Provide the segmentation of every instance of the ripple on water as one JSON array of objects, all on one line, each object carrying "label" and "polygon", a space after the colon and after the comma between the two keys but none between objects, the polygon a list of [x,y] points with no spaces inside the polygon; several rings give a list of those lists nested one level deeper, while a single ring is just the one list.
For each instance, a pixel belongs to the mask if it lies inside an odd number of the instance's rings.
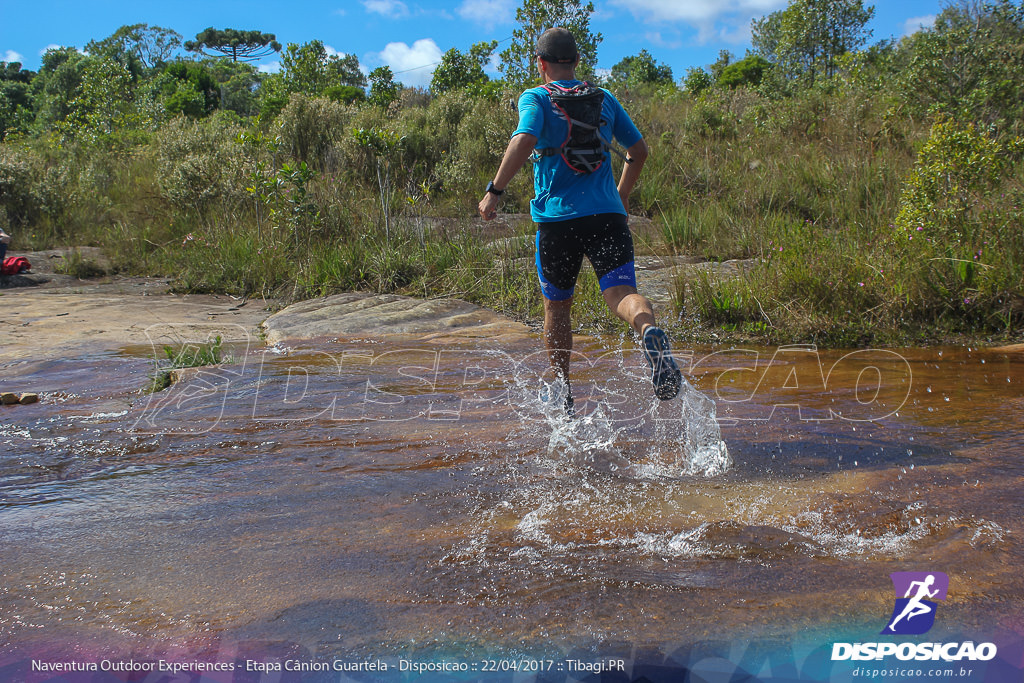
[{"label": "ripple on water", "polygon": [[[179,639],[207,631],[258,638],[290,638],[324,652],[332,647],[379,652],[380,642],[448,643],[463,638],[491,643],[582,642],[611,635],[665,644],[735,631],[768,614],[775,630],[829,619],[807,597],[812,589],[840,613],[874,618],[879,595],[892,598],[887,574],[917,560],[972,569],[970,595],[992,596],[985,609],[1019,604],[1020,476],[1018,418],[1024,406],[1003,381],[1011,366],[983,376],[915,365],[914,388],[901,412],[879,423],[753,421],[718,430],[712,377],[693,376],[680,401],[653,400],[643,366],[610,353],[574,374],[578,419],[566,419],[542,354],[509,373],[507,352],[480,356],[481,382],[473,385],[457,365],[406,379],[402,369],[433,349],[415,348],[403,358],[384,355],[391,347],[338,343],[311,354],[266,354],[265,366],[230,372],[231,390],[189,393],[189,404],[161,399],[158,429],[143,430],[136,392],[148,368],[107,373],[98,399],[77,369],[66,388],[49,375],[34,378],[75,399],[17,410],[22,423],[0,425],[0,441],[14,445],[0,456],[5,581],[0,594],[14,612],[0,614],[0,636],[26,643],[39,628],[119,633],[127,640]],[[813,396],[816,418],[856,394],[836,390],[827,399]],[[287,382],[291,367],[308,370],[307,393],[293,398]],[[770,401],[751,390],[746,414],[770,414]],[[964,394],[951,389],[993,381],[1002,392]],[[404,400],[385,403],[369,390],[368,373],[376,387]],[[375,362],[326,362],[348,351]],[[81,579],[62,583],[55,568]]]}]

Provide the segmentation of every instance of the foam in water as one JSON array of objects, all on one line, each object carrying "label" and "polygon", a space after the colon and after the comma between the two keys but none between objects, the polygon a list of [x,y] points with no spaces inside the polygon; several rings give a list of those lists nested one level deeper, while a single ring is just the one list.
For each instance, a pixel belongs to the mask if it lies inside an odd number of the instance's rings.
[{"label": "foam in water", "polygon": [[732,462],[717,423],[715,403],[684,380],[678,397],[669,401],[660,401],[654,397],[648,380],[621,367],[621,357],[619,365],[599,388],[577,384],[573,390],[578,414],[570,419],[563,408],[568,387],[559,379],[552,382],[515,376],[510,397],[514,407],[523,419],[536,421],[549,434],[548,453],[594,469],[641,478],[658,478],[688,475],[711,477],[726,472]]}]

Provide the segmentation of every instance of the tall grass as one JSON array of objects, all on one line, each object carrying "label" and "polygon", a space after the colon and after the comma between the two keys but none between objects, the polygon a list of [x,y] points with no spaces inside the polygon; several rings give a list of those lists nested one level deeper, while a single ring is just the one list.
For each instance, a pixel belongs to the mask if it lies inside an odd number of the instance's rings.
[{"label": "tall grass", "polygon": [[[497,242],[492,228],[473,222],[474,207],[500,159],[516,119],[509,92],[497,100],[453,94],[396,103],[387,111],[295,96],[274,122],[217,115],[200,121],[178,118],[149,133],[61,146],[48,137],[0,145],[0,217],[21,248],[80,245],[100,246],[120,273],[171,276],[176,290],[299,299],[352,290],[463,298],[523,319],[537,319],[542,312],[529,242]],[[956,207],[923,186],[934,123],[905,116],[897,97],[875,83],[835,83],[775,101],[753,91],[712,89],[697,99],[672,91],[641,93],[623,99],[653,150],[632,200],[632,210],[652,216],[660,227],[662,244],[644,244],[648,252],[696,255],[709,260],[750,259],[753,266],[730,280],[699,273],[679,286],[680,333],[711,326],[768,339],[850,344],[873,340],[911,340],[946,331],[1013,336],[1024,326],[1021,147],[987,132],[972,144],[999,146],[998,174],[960,194]],[[578,287],[575,319],[581,329],[623,329],[605,308],[592,273],[586,270]],[[511,183],[501,210],[525,213],[533,190],[529,169]],[[929,221],[929,236],[913,241],[905,224],[910,206]]]}]

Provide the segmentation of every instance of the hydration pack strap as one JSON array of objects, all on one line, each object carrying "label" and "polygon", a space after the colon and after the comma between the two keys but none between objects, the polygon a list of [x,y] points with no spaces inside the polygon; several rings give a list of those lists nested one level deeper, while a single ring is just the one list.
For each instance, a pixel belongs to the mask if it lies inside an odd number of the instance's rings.
[{"label": "hydration pack strap", "polygon": [[[536,161],[544,157],[553,156],[557,156],[561,154],[561,149],[556,147],[547,147],[545,148],[536,148],[531,157],[532,160]],[[634,160],[628,157],[615,145],[605,142],[605,149],[614,153],[626,163],[632,164]]]},{"label": "hydration pack strap", "polygon": [[[603,119],[599,120],[596,126],[569,116],[568,112],[552,99],[552,105],[558,110],[568,126],[567,136],[561,147],[549,147],[536,149],[531,157],[534,162],[544,157],[560,155],[568,163],[567,157],[581,150],[585,154],[577,154],[572,157],[574,162],[584,167],[588,173],[596,170],[603,162],[603,153],[595,164],[586,158],[586,153],[593,153],[594,147],[571,147],[567,145],[572,135],[572,129],[577,126],[585,131],[593,131],[600,142],[602,151],[610,151],[617,155],[626,163],[633,163],[630,159],[612,143],[604,139],[600,132],[600,127],[608,122]],[[550,96],[572,93],[577,88],[566,88],[555,83],[550,83],[543,86]],[[587,87],[591,87],[589,83],[583,83]]]}]

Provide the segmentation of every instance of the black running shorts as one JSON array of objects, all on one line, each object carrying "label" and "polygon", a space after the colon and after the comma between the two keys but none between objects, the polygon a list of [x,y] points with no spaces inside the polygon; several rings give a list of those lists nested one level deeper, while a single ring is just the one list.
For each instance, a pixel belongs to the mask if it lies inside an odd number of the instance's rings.
[{"label": "black running shorts", "polygon": [[599,280],[601,291],[620,285],[636,286],[633,242],[626,216],[616,213],[606,213],[563,221],[539,223],[536,238],[536,265],[544,297],[553,301],[563,301],[572,297],[584,256],[589,259]]}]

